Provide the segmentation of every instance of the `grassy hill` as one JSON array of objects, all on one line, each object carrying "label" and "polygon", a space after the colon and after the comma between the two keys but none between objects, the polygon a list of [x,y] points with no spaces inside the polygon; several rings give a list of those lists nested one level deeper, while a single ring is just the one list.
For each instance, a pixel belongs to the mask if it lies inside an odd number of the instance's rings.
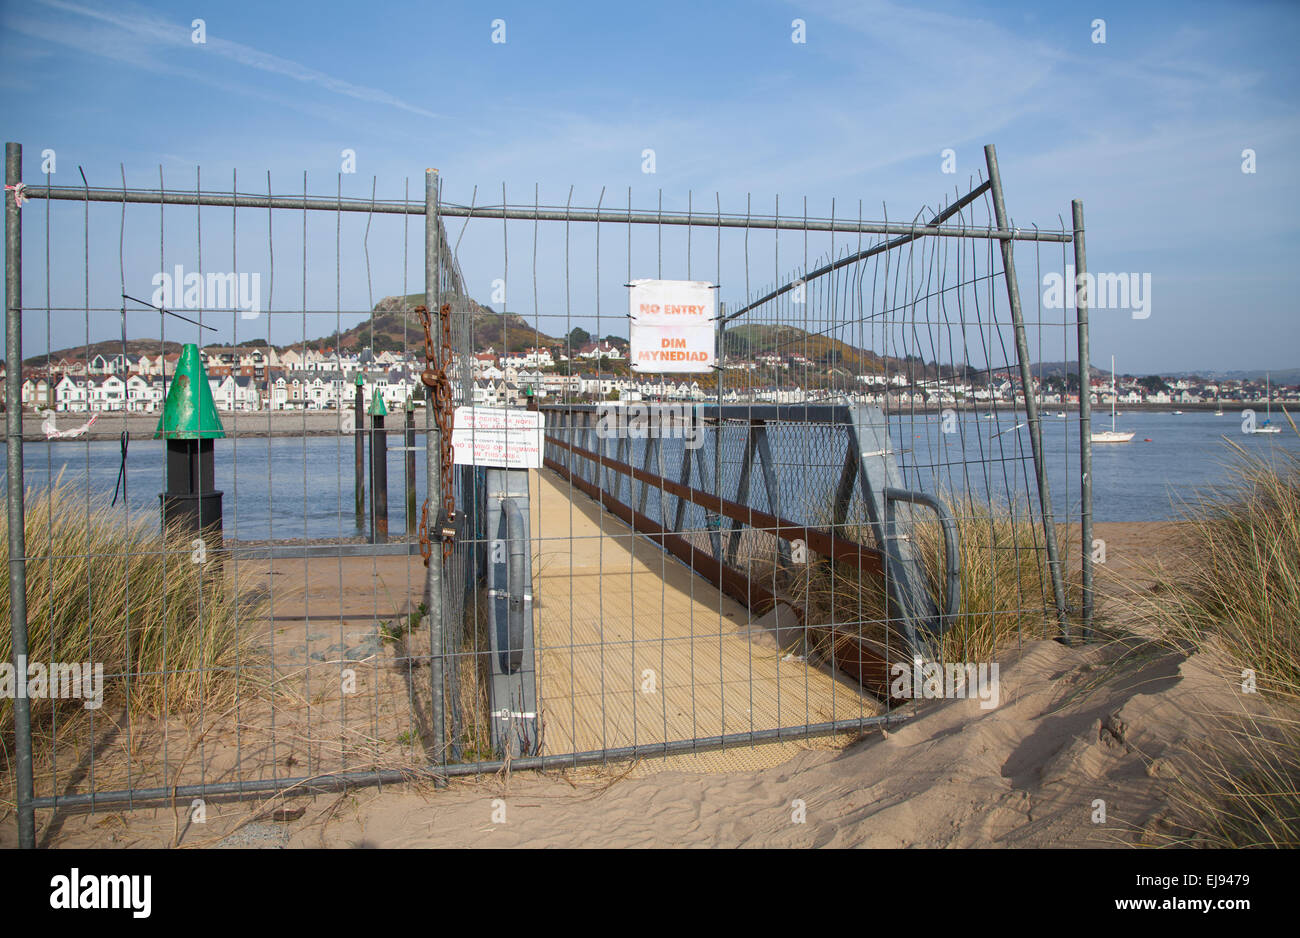
[{"label": "grassy hill", "polygon": [[725,335],[726,355],[735,358],[750,358],[762,355],[801,355],[813,362],[815,366],[805,366],[812,372],[820,372],[824,377],[843,378],[871,374],[901,374],[915,381],[954,375],[960,370],[957,366],[928,364],[918,355],[898,356],[884,355],[852,345],[839,339],[787,325],[765,324],[742,324],[728,329]]},{"label": "grassy hill", "polygon": [[726,355],[744,358],[762,355],[801,355],[816,363],[830,367],[839,367],[857,374],[876,373],[884,370],[885,358],[826,335],[816,334],[794,326],[769,324],[742,324],[728,329],[725,335]]},{"label": "grassy hill", "polygon": [[[423,346],[423,333],[420,318],[411,310],[424,302],[424,293],[385,297],[376,304],[371,317],[340,333],[308,341],[308,347],[319,349],[333,346],[353,350],[370,346],[375,351],[401,351],[404,347],[421,350]],[[500,314],[471,300],[471,324],[474,348],[494,347],[498,352],[505,350],[515,351],[534,346],[564,345],[564,341],[535,330],[524,318],[516,314]]]},{"label": "grassy hill", "polygon": [[[765,368],[745,380],[761,383],[794,377],[812,386],[839,385],[861,374],[902,374],[915,381],[958,374],[959,366],[926,364],[920,356],[887,356],[851,345],[837,338],[782,324],[742,323],[728,328],[725,334],[726,355],[734,360],[767,355],[802,355],[812,363],[784,373]],[[423,351],[423,331],[419,318],[411,310],[424,301],[424,294],[385,297],[375,304],[371,317],[344,331],[307,341],[306,346],[320,350],[336,347],[354,351],[370,346],[375,351]],[[566,339],[541,332],[517,313],[500,313],[470,299],[470,311],[473,349],[492,347],[499,353],[533,347],[565,347]],[[1033,373],[1042,380],[1077,373],[1074,362],[1043,362],[1034,364]],[[133,354],[157,354],[161,346],[157,340],[141,339],[127,341],[127,351]],[[116,354],[122,350],[122,341],[114,339],[90,344],[89,354]],[[52,361],[65,357],[85,358],[86,346],[73,346],[50,353]],[[27,367],[42,368],[47,360],[43,353],[24,362]],[[1017,367],[998,367],[995,372],[1019,379]],[[626,367],[606,362],[606,370],[625,374]],[[988,373],[980,369],[970,369],[968,377],[973,381]],[[180,352],[180,344],[167,341],[166,352]],[[265,339],[251,339],[240,345],[265,345]],[[596,363],[585,363],[574,367],[594,371]],[[712,376],[700,376],[701,384],[711,384]],[[1093,375],[1102,374],[1094,366]]]},{"label": "grassy hill", "polygon": [[[40,368],[48,363],[56,363],[62,358],[88,360],[99,354],[110,356],[122,353],[124,345],[119,338],[92,343],[75,345],[31,357],[23,361],[23,367]],[[126,342],[126,350],[127,354],[156,356],[160,351],[170,354],[182,351],[182,344],[170,341],[162,342],[156,339],[133,339]]]}]

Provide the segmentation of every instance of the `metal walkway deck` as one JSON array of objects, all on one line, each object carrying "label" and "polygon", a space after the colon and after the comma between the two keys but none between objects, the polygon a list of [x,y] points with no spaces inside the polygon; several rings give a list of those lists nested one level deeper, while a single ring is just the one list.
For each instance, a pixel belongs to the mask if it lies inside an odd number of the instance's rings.
[{"label": "metal walkway deck", "polygon": [[619,746],[853,719],[882,712],[876,700],[860,695],[852,684],[785,654],[765,629],[750,626],[748,610],[647,540],[549,470],[530,473],[531,534],[533,547],[533,580],[544,753],[580,752]]}]

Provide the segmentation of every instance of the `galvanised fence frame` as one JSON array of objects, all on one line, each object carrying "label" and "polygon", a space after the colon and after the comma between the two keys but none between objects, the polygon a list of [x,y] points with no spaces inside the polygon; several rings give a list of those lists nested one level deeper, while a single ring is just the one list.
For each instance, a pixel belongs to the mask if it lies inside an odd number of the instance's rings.
[{"label": "galvanised fence frame", "polygon": [[[1046,602],[1039,610],[1056,636],[1069,639],[1071,617],[1088,637],[1093,613],[1087,296],[1082,207],[1076,200],[1070,229],[1018,228],[1009,220],[995,150],[985,148],[987,177],[925,220],[903,222],[768,214],[624,209],[510,204],[504,189],[498,205],[443,202],[437,171],[427,170],[422,201],[195,190],[23,185],[20,145],[6,145],[6,412],[9,590],[14,664],[29,653],[27,565],[44,559],[27,555],[23,470],[23,311],[55,311],[49,299],[49,216],[47,211],[45,305],[23,304],[22,201],[83,203],[88,261],[90,203],[115,204],[121,213],[123,233],[128,205],[292,212],[303,217],[303,321],[307,315],[307,215],[365,215],[367,240],[373,218],[424,216],[424,305],[441,333],[440,314],[450,316],[451,352],[441,364],[459,404],[471,406],[475,392],[473,361],[477,307],[463,276],[459,246],[470,225],[501,223],[503,271],[509,268],[508,229],[513,222],[533,224],[533,298],[538,295],[537,228],[543,223],[564,227],[564,291],[568,297],[570,229],[587,228],[595,232],[598,298],[601,231],[604,226],[626,229],[628,279],[645,267],[639,257],[634,271],[632,230],[647,229],[658,233],[658,270],[664,270],[664,233],[684,229],[687,238],[686,279],[692,275],[690,235],[705,232],[717,238],[717,287],[723,288],[723,234],[744,239],[744,297],[717,317],[722,367],[715,372],[710,401],[695,398],[691,417],[704,432],[704,449],[671,454],[660,441],[601,440],[594,434],[596,408],[567,402],[545,406],[546,470],[567,491],[571,527],[578,500],[587,498],[619,519],[595,521],[600,537],[639,550],[634,541],[664,549],[660,578],[671,578],[668,556],[691,570],[685,592],[690,603],[736,600],[747,610],[743,637],[782,602],[795,548],[823,556],[833,570],[855,570],[860,588],[865,578],[884,575],[890,611],[910,646],[908,658],[926,648],[925,637],[915,627],[928,600],[925,563],[916,558],[910,585],[888,558],[913,549],[908,543],[932,508],[941,519],[948,554],[935,596],[954,600],[952,521],[937,494],[920,491],[918,481],[928,471],[939,488],[963,473],[970,491],[971,467],[984,471],[983,496],[991,509],[1000,494],[991,472],[1023,469],[1036,536],[1032,552],[1041,562]],[[339,540],[241,545],[237,539],[221,553],[228,564],[297,559],[406,557],[423,585],[423,612],[417,630],[424,638],[404,659],[410,711],[405,719],[419,726],[424,757],[396,767],[349,765],[346,746],[337,765],[321,760],[308,772],[281,771],[279,762],[245,771],[241,748],[234,778],[182,782],[179,768],[167,784],[143,784],[128,773],[127,785],[36,791],[31,710],[26,699],[14,699],[14,755],[7,769],[13,780],[21,846],[36,845],[35,810],[77,811],[189,802],[190,799],[263,798],[277,793],[324,791],[426,776],[441,784],[448,777],[507,769],[548,768],[858,730],[906,716],[907,711],[885,693],[882,711],[815,719],[808,704],[808,677],[783,693],[803,691],[805,706],[800,720],[785,717],[778,665],[775,718],[763,725],[729,723],[726,695],[746,692],[756,702],[753,664],[739,691],[720,662],[716,727],[694,711],[700,700],[715,691],[697,685],[696,638],[717,639],[721,650],[722,633],[697,635],[692,619],[687,674],[691,707],[690,731],[670,726],[666,693],[661,698],[663,729],[642,738],[634,692],[630,730],[617,724],[601,670],[597,743],[581,745],[575,691],[562,711],[552,720],[548,737],[540,712],[535,740],[523,749],[492,752],[467,742],[484,716],[466,702],[463,686],[491,655],[474,629],[488,598],[482,574],[493,540],[484,523],[484,500],[492,495],[483,473],[462,466],[454,475],[458,507],[454,547],[444,563],[435,542],[431,561],[420,569],[414,537],[392,543],[341,543]],[[789,395],[805,392],[793,376],[765,389],[728,375],[727,356],[749,325],[780,326],[802,320],[807,335],[847,335],[865,350],[868,332],[886,348],[908,329],[953,327],[945,303],[974,300],[985,335],[1010,342],[1001,373],[1019,381],[1024,404],[990,405],[991,441],[1026,428],[1029,454],[981,449],[972,458],[962,431],[961,459],[929,463],[904,445],[894,465],[891,438],[926,422],[925,408],[892,408],[892,413],[850,404],[855,390],[828,368],[829,380],[812,398],[789,403]],[[1079,356],[1078,607],[1069,602],[1036,394],[1028,325],[1039,330],[1040,353],[1043,331],[1074,328]],[[1033,243],[1039,268],[1043,246],[1070,245],[1077,274],[1075,320],[1026,319],[1015,267],[1015,242]],[[534,625],[538,658],[573,664],[581,655],[636,657],[638,642],[657,651],[661,663],[674,646],[666,631],[667,603],[662,604],[655,623],[631,618],[631,641],[605,636],[587,645],[541,622]],[[806,636],[814,624],[830,627],[829,657],[817,662],[830,675],[832,698],[845,673],[854,674],[858,693],[880,690],[879,665],[841,638],[864,624],[861,620],[814,623],[810,609],[796,610],[794,627],[774,630],[785,641],[798,634],[812,674],[814,654]],[[429,504],[436,506],[441,476],[442,441],[430,407],[424,407],[424,481]],[[771,289],[750,288],[750,236],[777,238]],[[805,469],[822,466],[834,482],[829,517],[799,499],[811,490]],[[784,275],[779,260],[779,236],[804,239],[802,273]],[[955,607],[930,608],[931,638],[939,639],[960,615]],[[549,540],[572,554],[575,537],[541,529],[530,549],[545,554]],[[808,259],[808,238],[830,238],[824,264]],[[412,676],[428,666],[427,699],[419,700]],[[965,370],[969,339],[963,311],[957,341]],[[995,280],[1003,279],[1006,319],[998,319]],[[985,378],[995,377],[995,356],[985,347]],[[1012,503],[1020,486],[1004,481],[1000,495]],[[356,422],[357,467],[365,430]],[[412,315],[413,338],[403,345],[422,348]],[[359,483],[356,494],[359,526],[364,501]],[[415,433],[408,429],[403,450],[411,453]],[[408,506],[417,481],[408,469]],[[568,579],[572,635],[574,582]],[[666,469],[665,458],[681,457],[681,465]],[[453,237],[447,228],[458,219],[461,231]],[[535,303],[532,327],[544,320]],[[863,280],[874,269],[869,298]]]}]

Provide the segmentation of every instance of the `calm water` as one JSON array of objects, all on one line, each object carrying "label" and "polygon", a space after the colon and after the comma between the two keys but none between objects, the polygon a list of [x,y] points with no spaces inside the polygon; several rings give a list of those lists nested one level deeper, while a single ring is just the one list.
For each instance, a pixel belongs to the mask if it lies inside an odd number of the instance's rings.
[{"label": "calm water", "polygon": [[[247,438],[215,441],[216,488],[223,491],[223,525],[225,537],[245,540],[340,537],[351,537],[363,533],[355,527],[353,483],[354,438],[343,435],[300,438]],[[62,472],[64,481],[79,491],[112,499],[122,458],[118,441],[59,441],[51,443],[29,442],[23,447],[27,487],[42,485]],[[131,440],[126,461],[127,497],[133,511],[159,512],[158,494],[165,488],[164,464],[165,444],[160,440]],[[405,523],[403,452],[390,452],[388,465],[389,529],[394,536],[403,532]],[[417,455],[417,507],[424,497],[423,449]],[[404,445],[402,436],[394,434],[387,439],[390,449]],[[423,433],[415,441],[423,448]]]},{"label": "calm water", "polygon": [[[1260,454],[1300,453],[1300,440],[1287,425],[1279,436],[1241,435],[1239,414],[1130,412],[1118,418],[1117,429],[1136,431],[1133,443],[1094,445],[1094,512],[1097,521],[1167,520],[1176,516],[1178,499],[1225,482],[1230,452],[1224,437]],[[353,443],[351,437],[308,437],[217,441],[217,487],[224,491],[225,535],[240,539],[348,537],[361,533],[354,526],[352,483]],[[1032,491],[1028,430],[1003,414],[995,422],[962,415],[955,434],[941,434],[938,414],[894,419],[891,432],[910,487],[932,490],[938,485],[1010,496],[1023,506]],[[62,471],[64,480],[80,491],[111,498],[120,468],[120,445],[116,442],[60,441],[25,445],[26,484],[39,487]],[[1058,419],[1053,412],[1045,418],[1044,442],[1057,517],[1078,517],[1078,419]],[[163,484],[163,442],[139,439],[130,443],[126,469],[127,497],[133,511],[156,513]],[[806,466],[800,462],[817,459],[816,446],[791,446],[788,441],[773,446],[785,490],[792,485],[832,486],[842,454],[825,456],[826,467]],[[399,534],[405,525],[402,452],[389,452],[390,531]],[[723,485],[733,490],[740,436],[723,449],[730,463]],[[423,451],[417,453],[417,499],[424,499]],[[1109,429],[1109,415],[1097,414],[1095,428]],[[399,435],[389,436],[389,448],[403,445]],[[681,461],[669,459],[670,476]],[[655,497],[646,506],[656,515]],[[964,445],[968,463],[960,463]]]},{"label": "calm water", "polygon": [[[1168,520],[1177,517],[1181,501],[1200,492],[1211,492],[1229,480],[1232,453],[1227,440],[1275,460],[1283,453],[1300,453],[1300,440],[1282,417],[1283,433],[1270,435],[1242,435],[1240,414],[1228,411],[1220,418],[1209,412],[1189,412],[1177,416],[1168,412],[1128,411],[1116,418],[1116,430],[1136,432],[1133,441],[1125,444],[1093,444],[1093,504],[1095,521],[1135,521]],[[1059,520],[1067,512],[1077,518],[1079,502],[1079,426],[1075,412],[1062,419],[1053,411],[1044,415],[1044,443],[1054,510]],[[1002,438],[1016,437],[1016,455],[1025,457],[1015,468],[1019,476],[1032,471],[1028,430],[1023,428],[1006,433]],[[997,422],[963,420],[961,429],[967,432],[974,423],[983,424],[980,434],[986,438],[1016,424],[1001,415]],[[929,440],[914,439],[918,462],[935,451]],[[1093,414],[1093,430],[1110,430],[1110,412]],[[927,488],[925,471],[921,471],[922,487]],[[985,453],[997,455],[985,442]],[[1013,455],[1008,447],[1003,455]]]}]

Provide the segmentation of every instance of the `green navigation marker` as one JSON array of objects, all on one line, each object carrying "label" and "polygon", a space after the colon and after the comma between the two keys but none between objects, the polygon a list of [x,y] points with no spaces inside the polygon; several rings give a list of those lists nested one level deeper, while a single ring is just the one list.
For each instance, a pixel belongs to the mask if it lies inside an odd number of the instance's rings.
[{"label": "green navigation marker", "polygon": [[215,405],[197,344],[190,343],[183,346],[154,437],[175,440],[217,439],[226,437]]}]

